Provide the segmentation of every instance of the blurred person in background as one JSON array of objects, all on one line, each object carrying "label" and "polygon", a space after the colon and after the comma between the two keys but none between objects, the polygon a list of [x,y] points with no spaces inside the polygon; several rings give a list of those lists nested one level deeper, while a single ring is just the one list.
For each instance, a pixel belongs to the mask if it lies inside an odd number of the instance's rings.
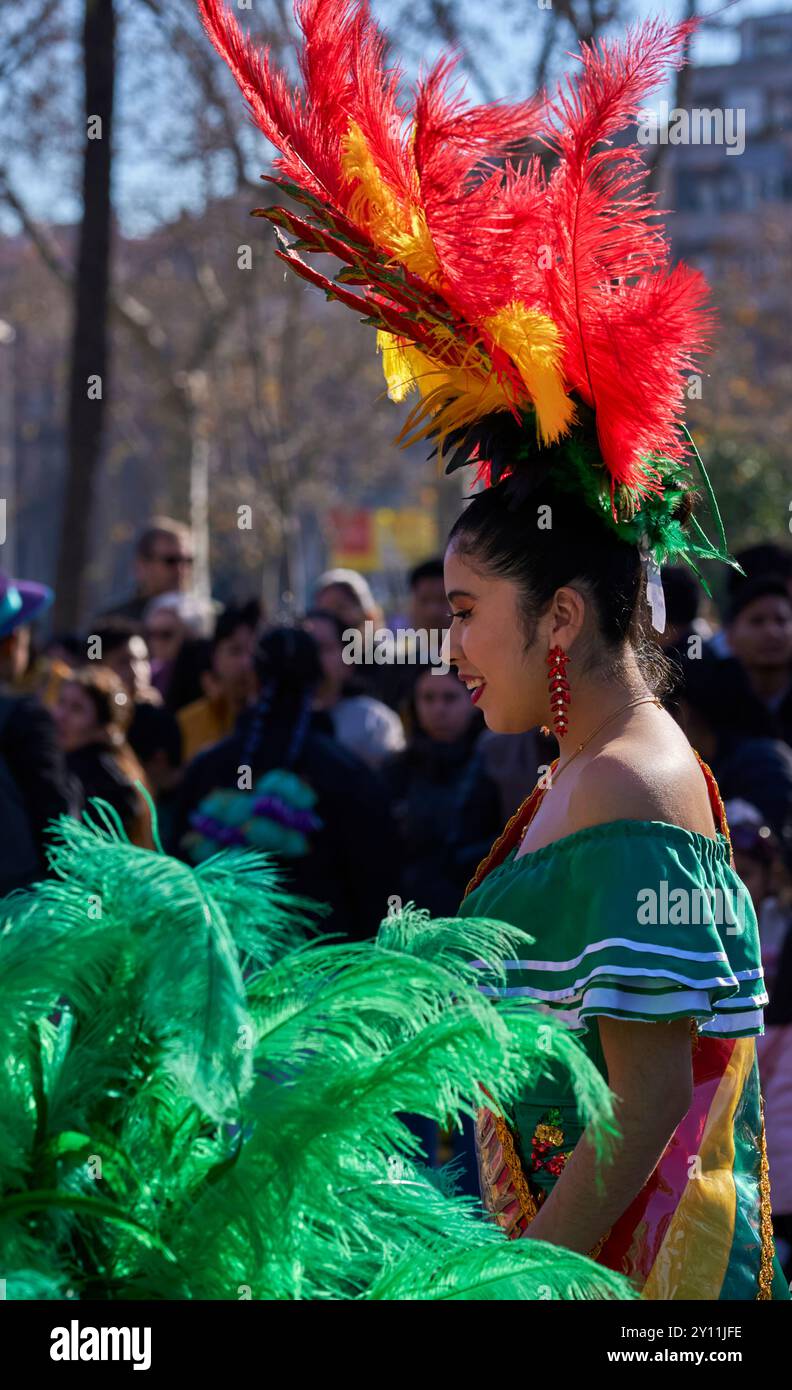
[{"label": "blurred person in background", "polygon": [[0,570],[0,672],[4,681],[18,692],[36,695],[47,705],[51,706],[57,695],[60,682],[69,671],[69,665],[56,654],[37,654],[33,642],[33,623],[45,614],[51,605],[54,597],[52,589],[35,581],[14,579]]},{"label": "blurred person in background", "polygon": [[33,882],[46,872],[45,830],[50,821],[62,814],[78,814],[81,806],[80,789],[68,773],[50,713],[34,695],[19,691],[18,684],[27,669],[30,651],[30,624],[50,605],[53,592],[41,585],[0,574],[0,817],[3,823],[0,838],[0,896]]},{"label": "blurred person in background", "polygon": [[175,818],[172,843],[183,858],[196,862],[225,845],[266,849],[273,854],[289,890],[330,906],[330,914],[322,918],[322,928],[359,939],[372,936],[387,911],[388,897],[396,891],[398,873],[393,828],[384,787],[372,771],[335,741],[327,714],[313,709],[314,695],[324,676],[317,646],[310,634],[296,628],[276,627],[259,637],[255,658],[257,702],[240,715],[234,734],[198,755],[186,770]]},{"label": "blurred person in background", "polygon": [[143,632],[150,655],[152,684],[167,699],[179,656],[184,645],[191,640],[207,640],[211,631],[214,620],[212,604],[189,594],[169,591],[152,599],[145,607],[143,618]]},{"label": "blurred person in background", "polygon": [[[375,598],[367,580],[353,569],[337,568],[325,572],[318,578],[314,591],[312,609],[334,614],[342,623],[344,631],[357,630],[365,640],[366,625],[371,623],[373,639],[378,632],[386,630],[384,611]],[[357,667],[357,680],[361,691],[394,708],[393,691],[395,667],[391,664],[369,661]]]},{"label": "blurred person in background", "polygon": [[191,531],[185,524],[168,517],[160,516],[151,519],[140,534],[136,543],[134,555],[134,573],[135,591],[131,596],[102,613],[101,618],[125,618],[142,624],[145,611],[151,599],[168,592],[187,592],[191,589],[194,559]]},{"label": "blurred person in background", "polygon": [[664,632],[658,635],[661,647],[668,656],[678,652],[685,656],[691,638],[700,638],[703,644],[709,643],[713,635],[713,628],[707,619],[701,616],[702,592],[698,582],[690,569],[684,566],[664,566],[662,570],[662,580],[666,609],[666,624]]},{"label": "blurred person in background", "polygon": [[[704,644],[709,642],[714,634],[709,622],[700,617],[701,597],[700,587],[691,570],[684,566],[664,566],[662,570],[662,584],[665,602],[666,616],[665,631],[656,638],[674,670],[674,684],[663,698],[664,705],[673,715],[677,709],[680,690],[684,683],[685,666],[692,652],[704,649]],[[700,639],[695,646],[691,639]]]},{"label": "blurred person in background", "polygon": [[255,694],[254,652],[261,615],[260,603],[254,600],[242,606],[230,606],[218,617],[208,650],[208,664],[200,679],[203,695],[178,709],[184,761],[189,762],[201,751],[231,734],[241,713],[250,703]]},{"label": "blurred person in background", "polygon": [[125,831],[134,844],[150,848],[152,841],[148,806],[134,783],[139,782],[145,787],[144,772],[125,738],[132,712],[132,703],[119,677],[105,666],[97,662],[75,672],[62,684],[53,713],[59,744],[65,754],[68,769],[81,785],[86,803],[94,796],[107,802],[119,816]]},{"label": "blurred person in background", "polygon": [[44,657],[59,665],[61,669],[74,669],[81,665],[85,658],[85,640],[76,632],[55,632],[43,643],[42,652]]},{"label": "blurred person in background", "polygon": [[183,642],[176,657],[167,687],[166,702],[167,707],[175,716],[185,707],[204,697],[204,679],[211,667],[211,638],[189,638]]},{"label": "blurred person in background", "polygon": [[439,917],[454,915],[470,877],[502,828],[498,789],[485,770],[478,746],[483,723],[458,675],[436,667],[420,670],[411,697],[411,724],[414,730],[404,751],[390,758],[381,771],[390,795],[402,851],[401,897]]},{"label": "blurred person in background", "polygon": [[355,627],[363,634],[365,622],[370,621],[376,628],[383,625],[384,615],[381,607],[375,599],[367,580],[353,569],[337,568],[325,572],[319,576],[314,589],[313,607],[334,613],[347,628]]},{"label": "blurred person in background", "polygon": [[[713,657],[710,643],[699,659],[681,658],[682,681],[677,691],[677,705],[681,711],[692,704],[713,733],[729,735],[733,746],[750,738],[781,740],[792,747],[792,601],[782,580],[768,576],[746,582],[739,588],[728,615],[727,630],[731,656]],[[688,733],[686,713],[680,720]]]},{"label": "blurred person in background", "polygon": [[386,758],[404,748],[405,738],[402,722],[394,711],[381,701],[367,694],[357,667],[346,663],[343,658],[345,624],[333,613],[315,608],[306,615],[303,626],[316,640],[324,675],[315,695],[315,708],[327,711],[331,718],[336,739],[373,769],[380,767]]},{"label": "blurred person in background", "polygon": [[[442,667],[420,667],[406,705],[411,733],[406,750],[388,760],[382,774],[390,795],[401,848],[402,869],[400,896],[405,904],[412,901],[435,917],[454,916],[468,880],[502,828],[499,790],[486,772],[480,749],[483,722],[463,684],[454,672],[443,673]],[[447,1136],[447,1156],[452,1160],[462,1160],[455,1179],[460,1193],[479,1197],[473,1121],[465,1117],[461,1133],[455,1131]],[[439,1162],[439,1127],[424,1117],[405,1116],[406,1122],[422,1143],[430,1165]]]},{"label": "blurred person in background", "polygon": [[[727,607],[731,607],[745,584],[770,577],[781,581],[792,598],[792,548],[775,543],[760,543],[737,551],[735,558],[743,570],[744,575],[731,568],[726,573]],[[711,655],[720,658],[733,655],[727,626],[714,633],[709,649]]]},{"label": "blurred person in background", "polygon": [[160,838],[163,843],[170,843],[183,773],[181,733],[177,719],[165,707],[152,704],[136,705],[134,718],[128,734],[128,741],[144,771],[146,784],[155,801]]},{"label": "blurred person in background", "polygon": [[444,566],[442,557],[437,556],[415,566],[411,571],[409,577],[410,603],[410,622],[413,627],[442,634],[449,625],[449,611],[444,582]]},{"label": "blurred person in background", "polygon": [[558,744],[553,733],[546,737],[539,729],[513,734],[501,734],[485,728],[482,734],[479,749],[486,772],[498,789],[501,808],[501,824],[505,824],[525,800],[525,786],[537,780],[543,768],[547,768],[559,755]]},{"label": "blurred person in background", "polygon": [[411,705],[409,698],[419,672],[440,659],[443,636],[450,623],[448,602],[445,594],[442,557],[434,557],[420,563],[411,570],[408,577],[409,599],[406,631],[397,631],[396,658],[394,663],[381,668],[380,697],[401,715],[405,725],[409,725]]},{"label": "blurred person in background", "polygon": [[163,703],[161,695],[151,684],[151,669],[145,640],[131,621],[118,619],[112,626],[100,629],[96,635],[101,641],[102,663],[118,676],[129,699],[132,713],[126,736],[126,740],[143,769],[146,781],[161,811],[172,798],[179,780],[182,760],[182,744],[179,726],[175,716]]},{"label": "blurred person in background", "polygon": [[163,698],[151,681],[151,665],[147,644],[134,623],[129,620],[118,620],[109,625],[98,627],[95,634],[100,644],[100,661],[117,675],[134,702],[145,702],[160,706]]},{"label": "blurred person in background", "polygon": [[765,1034],[756,1040],[765,1115],[768,1157],[773,1177],[770,1192],[777,1254],[788,1279],[792,1274],[792,930],[792,883],[782,859],[778,842],[757,808],[742,800],[726,801],[726,812],[737,871],[750,894],[759,924],[763,973],[770,1002],[765,1011]]},{"label": "blurred person in background", "polygon": [[722,673],[728,659],[705,658],[684,661],[684,684],[674,713],[690,742],[714,773],[724,800],[738,798],[756,806],[779,839],[784,839],[792,822],[792,748],[783,740],[758,733],[747,723],[744,691],[734,688],[734,682],[723,682]]},{"label": "blurred person in background", "polygon": [[738,591],[729,613],[728,636],[733,657],[725,659],[720,671],[724,681],[731,679],[745,696],[747,728],[792,742],[792,596],[783,580],[768,577],[749,581]]}]

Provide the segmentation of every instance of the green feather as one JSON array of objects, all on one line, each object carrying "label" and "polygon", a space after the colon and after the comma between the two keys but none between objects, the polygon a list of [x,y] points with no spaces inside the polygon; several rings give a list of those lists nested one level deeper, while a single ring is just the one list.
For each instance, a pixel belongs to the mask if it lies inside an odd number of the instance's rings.
[{"label": "green feather", "polygon": [[501,1244],[496,1248],[443,1256],[432,1250],[414,1252],[376,1282],[369,1293],[372,1299],[429,1300],[531,1300],[628,1299],[637,1297],[626,1285],[622,1278],[585,1257],[561,1248],[544,1245],[533,1240],[523,1239]]},{"label": "green feather", "polygon": [[305,940],[317,918],[312,905],[288,895],[267,856],[225,852],[194,868],[127,844],[114,818],[99,805],[90,823],[58,822],[50,851],[56,878],[5,904],[0,943],[0,974],[10,985],[0,1004],[5,1046],[0,1072],[0,1262],[15,1298],[73,1289],[80,1297],[200,1298],[335,1299],[628,1297],[627,1283],[583,1258],[530,1241],[508,1243],[477,1201],[453,1195],[447,1178],[428,1173],[418,1160],[420,1145],[401,1117],[417,1112],[454,1125],[477,1110],[485,1085],[495,1108],[506,1108],[552,1065],[572,1072],[578,1103],[602,1152],[613,1129],[608,1087],[570,1033],[525,1000],[494,1003],[479,991],[481,982],[503,980],[503,961],[530,939],[498,922],[432,920],[414,909],[384,922],[376,942]]}]

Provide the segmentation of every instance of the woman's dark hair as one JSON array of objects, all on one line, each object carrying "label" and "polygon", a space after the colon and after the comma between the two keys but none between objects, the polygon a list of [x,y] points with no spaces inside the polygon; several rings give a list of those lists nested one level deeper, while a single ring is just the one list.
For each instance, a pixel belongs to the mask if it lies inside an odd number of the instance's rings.
[{"label": "woman's dark hair", "polygon": [[112,742],[123,742],[132,716],[132,705],[120,679],[110,668],[98,663],[92,663],[71,672],[64,678],[63,685],[77,685],[90,700],[93,706],[97,723]]},{"label": "woman's dark hair", "polygon": [[186,706],[203,697],[204,693],[201,677],[211,668],[211,649],[209,640],[204,638],[188,638],[181,645],[175,659],[165,698],[166,707],[174,714]]},{"label": "woman's dark hair", "polygon": [[[600,521],[587,504],[547,479],[530,493],[506,479],[475,495],[450,532],[449,541],[472,565],[488,574],[511,581],[518,587],[527,647],[534,641],[538,622],[559,587],[578,583],[594,605],[601,642],[613,659],[628,641],[634,648],[645,680],[658,693],[664,693],[673,680],[673,671],[650,632],[644,611],[644,578],[637,544],[620,540],[604,521]],[[601,664],[596,654],[582,653],[586,668]]]},{"label": "woman's dark hair", "polygon": [[344,636],[348,630],[348,625],[332,611],[319,607],[308,609],[305,615],[305,621],[314,620],[325,622],[334,630],[340,646],[344,641]]},{"label": "woman's dark hair", "polygon": [[767,597],[779,598],[790,604],[792,600],[789,589],[782,579],[770,574],[743,581],[742,586],[732,594],[727,617],[727,623],[733,623],[746,607],[758,600]]},{"label": "woman's dark hair", "polygon": [[726,581],[727,590],[730,598],[734,597],[742,585],[759,577],[772,576],[785,582],[792,578],[792,550],[787,546],[774,543],[761,543],[743,549],[735,554],[735,558],[745,572],[744,576],[732,568],[727,570]]},{"label": "woman's dark hair", "polygon": [[321,681],[323,673],[317,644],[310,634],[297,627],[280,626],[270,629],[262,635],[257,644],[254,660],[256,673],[263,686],[270,688],[273,707],[294,700],[313,690]]},{"label": "woman's dark hair", "polygon": [[244,761],[260,769],[265,766],[291,767],[297,760],[310,723],[313,694],[323,675],[318,645],[310,634],[299,628],[282,626],[268,630],[259,639],[254,658],[255,670],[261,686],[245,745]]},{"label": "woman's dark hair", "polygon": [[252,599],[244,604],[229,604],[217,618],[214,630],[210,642],[210,648],[212,655],[219,643],[225,641],[234,636],[240,628],[246,628],[255,632],[260,624],[262,613],[260,601]]},{"label": "woman's dark hair", "polygon": [[[345,640],[345,634],[350,630],[348,625],[334,613],[328,610],[320,608],[312,608],[305,615],[304,621],[313,620],[324,622],[332,628],[336,635],[339,645],[343,648]],[[341,697],[347,697],[370,693],[367,683],[351,664],[341,690]]]}]

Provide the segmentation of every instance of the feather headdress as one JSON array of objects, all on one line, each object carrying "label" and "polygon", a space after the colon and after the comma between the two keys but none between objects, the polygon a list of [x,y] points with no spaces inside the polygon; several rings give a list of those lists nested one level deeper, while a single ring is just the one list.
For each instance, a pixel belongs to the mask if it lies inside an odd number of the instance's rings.
[{"label": "feather headdress", "polygon": [[[388,62],[386,44],[364,0],[295,0],[302,37],[299,90],[243,34],[223,0],[197,0],[207,34],[235,76],[256,124],[280,152],[270,182],[304,208],[302,215],[281,206],[257,210],[279,231],[279,255],[293,270],[375,326],[391,399],[418,396],[400,438],[404,444],[431,437],[451,469],[472,461],[488,483],[520,468],[544,476],[549,458],[560,465],[559,480],[589,495],[593,476],[615,526],[627,521],[637,541],[645,535],[658,555],[726,555],[724,537],[716,549],[703,534],[684,541],[663,498],[669,487],[676,503],[690,454],[681,421],[685,386],[712,329],[707,287],[699,272],[671,262],[669,244],[648,185],[642,147],[629,133],[648,94],[681,62],[694,24],[652,20],[629,32],[624,40],[582,46],[578,69],[551,98],[471,106],[454,83],[456,58],[442,57],[418,83],[408,104],[401,70]],[[302,253],[330,253],[343,263],[334,280],[303,258]],[[549,172],[532,147],[549,153]]]}]

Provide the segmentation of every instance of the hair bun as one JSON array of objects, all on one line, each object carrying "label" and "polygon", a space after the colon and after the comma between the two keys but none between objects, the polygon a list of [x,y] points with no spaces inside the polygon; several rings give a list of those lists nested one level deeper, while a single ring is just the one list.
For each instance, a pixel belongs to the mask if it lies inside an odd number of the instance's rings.
[{"label": "hair bun", "polygon": [[694,508],[695,493],[692,488],[685,491],[675,506],[672,513],[672,519],[679,522],[683,527],[687,525],[692,515]]}]

